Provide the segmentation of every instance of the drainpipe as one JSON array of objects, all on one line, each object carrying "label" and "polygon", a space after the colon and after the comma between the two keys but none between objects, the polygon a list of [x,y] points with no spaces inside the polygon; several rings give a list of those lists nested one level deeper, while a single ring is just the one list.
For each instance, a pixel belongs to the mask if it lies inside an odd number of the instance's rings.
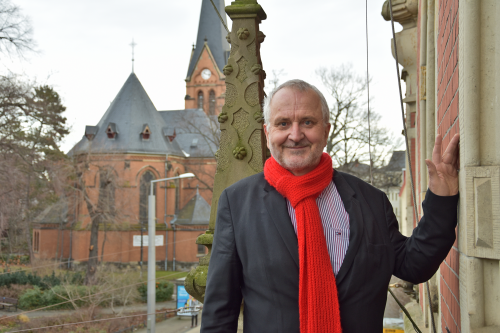
[{"label": "drainpipe", "polygon": [[[72,231],[78,215],[77,213],[78,205],[78,198],[77,193],[79,193],[75,190],[75,192],[74,196],[75,200],[74,215],[74,219],[70,227],[70,231],[69,248],[69,256],[67,266],[68,270],[71,266],[72,256]],[[75,189],[77,185],[75,184]]]},{"label": "drainpipe", "polygon": [[[168,235],[167,214],[167,181],[165,181],[164,200],[164,223],[166,228],[165,235],[165,263],[164,268],[166,272],[167,270],[168,256]],[[166,154],[165,169],[165,178],[168,178],[167,174],[168,170],[168,153]]]},{"label": "drainpipe", "polygon": [[175,271],[176,267],[176,232],[175,223],[177,219],[177,215],[174,215],[174,217],[172,221],[170,223],[173,229],[173,271]]},{"label": "drainpipe", "polygon": [[165,227],[166,228],[165,233],[165,246],[166,248],[165,253],[165,257],[164,270],[167,271],[168,253],[168,242],[167,244],[168,236],[168,226],[166,221],[164,221]]}]

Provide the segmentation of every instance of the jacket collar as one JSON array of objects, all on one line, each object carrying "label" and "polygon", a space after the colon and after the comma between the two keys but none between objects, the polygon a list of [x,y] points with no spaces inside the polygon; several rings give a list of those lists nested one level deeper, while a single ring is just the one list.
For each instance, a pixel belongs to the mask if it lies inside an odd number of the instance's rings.
[{"label": "jacket collar", "polygon": [[290,254],[297,265],[298,268],[299,266],[298,243],[297,238],[290,219],[285,198],[273,187],[266,181],[265,182],[264,189],[265,193],[263,198],[265,206],[273,222]]},{"label": "jacket collar", "polygon": [[[337,285],[345,278],[357,254],[359,248],[361,244],[364,227],[363,218],[359,201],[356,198],[355,192],[343,176],[341,172],[335,171],[333,176],[333,180],[347,212],[349,216],[350,228],[349,246],[341,267],[336,278]],[[298,267],[299,267],[298,245],[297,238],[292,225],[288,212],[285,198],[280,193],[265,180],[264,191],[264,204],[270,216],[284,243]]]},{"label": "jacket collar", "polygon": [[337,284],[341,283],[347,274],[356,256],[361,243],[364,229],[364,223],[360,204],[356,197],[356,193],[343,177],[341,172],[335,171],[334,173],[333,180],[347,212],[349,216],[350,230],[349,245],[341,267],[337,275],[336,280]]}]

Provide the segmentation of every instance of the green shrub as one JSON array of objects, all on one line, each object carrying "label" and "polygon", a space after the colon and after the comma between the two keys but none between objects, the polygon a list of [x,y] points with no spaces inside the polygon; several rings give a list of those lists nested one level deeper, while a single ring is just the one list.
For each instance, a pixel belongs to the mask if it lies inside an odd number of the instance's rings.
[{"label": "green shrub", "polygon": [[81,297],[88,296],[89,289],[85,286],[79,286],[69,285],[65,287],[61,286],[57,286],[46,291],[36,286],[32,289],[27,290],[19,297],[19,308],[24,310],[40,308],[41,307],[55,305],[61,303],[65,303],[50,308],[52,309],[73,309],[73,304],[66,301],[70,300],[74,300],[74,303],[78,306],[85,306],[89,301],[88,297],[80,300]]},{"label": "green shrub", "polygon": [[[174,285],[172,283],[165,281],[160,281],[162,282],[157,282],[156,287],[156,300],[157,302],[161,302],[171,300],[173,293],[174,289]],[[142,302],[143,301],[147,301],[147,284],[142,284],[138,286],[138,291],[141,297]]]},{"label": "green shrub", "polygon": [[61,284],[61,279],[55,275],[55,271],[50,275],[42,277],[36,275],[36,273],[26,273],[26,271],[22,271],[8,272],[5,269],[3,274],[0,275],[0,287],[5,286],[10,287],[11,284],[24,285],[28,285],[37,286],[43,289],[47,289]]},{"label": "green shrub", "polygon": [[21,309],[25,310],[37,308],[42,307],[46,305],[44,302],[43,291],[37,286],[35,286],[34,289],[29,289],[24,292],[20,297],[18,301],[18,307]]},{"label": "green shrub", "polygon": [[70,302],[67,302],[69,300],[73,300],[77,306],[82,306],[88,304],[88,299],[79,300],[79,298],[83,297],[88,295],[88,287],[84,286],[79,286],[69,285],[64,287],[62,286],[57,286],[46,291],[43,296],[44,304],[49,305],[53,305],[65,302],[67,303],[52,307],[51,309],[72,309],[74,305]]}]

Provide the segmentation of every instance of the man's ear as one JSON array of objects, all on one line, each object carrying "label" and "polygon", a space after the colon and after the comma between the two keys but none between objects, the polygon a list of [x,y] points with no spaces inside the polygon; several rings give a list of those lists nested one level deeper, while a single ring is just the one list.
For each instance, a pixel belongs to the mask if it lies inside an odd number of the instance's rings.
[{"label": "man's ear", "polygon": [[269,125],[264,124],[263,127],[266,138],[266,144],[269,149],[270,149],[270,143],[268,130],[267,126]]},{"label": "man's ear", "polygon": [[325,145],[326,147],[326,143],[328,139],[330,133],[331,125],[332,124],[328,123],[325,126],[325,131],[324,135],[325,141]]}]

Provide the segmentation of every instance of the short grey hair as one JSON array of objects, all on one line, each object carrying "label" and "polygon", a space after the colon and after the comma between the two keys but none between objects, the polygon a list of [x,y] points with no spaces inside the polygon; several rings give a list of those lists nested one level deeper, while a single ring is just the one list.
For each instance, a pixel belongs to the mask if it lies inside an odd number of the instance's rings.
[{"label": "short grey hair", "polygon": [[303,92],[309,90],[314,91],[318,96],[320,100],[323,118],[325,124],[329,123],[330,119],[330,114],[328,105],[326,100],[324,96],[315,86],[308,83],[302,80],[297,79],[293,79],[285,82],[273,90],[268,96],[264,98],[263,105],[263,111],[265,124],[269,126],[271,111],[271,102],[273,97],[276,93],[282,89],[287,88],[294,89]]}]

